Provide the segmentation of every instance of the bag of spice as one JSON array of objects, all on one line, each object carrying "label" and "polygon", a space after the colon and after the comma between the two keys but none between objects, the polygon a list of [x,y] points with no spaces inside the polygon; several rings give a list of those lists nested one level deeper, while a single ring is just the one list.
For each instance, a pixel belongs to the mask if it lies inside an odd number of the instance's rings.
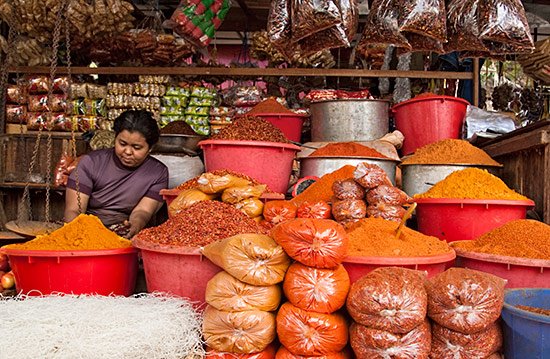
[{"label": "bag of spice", "polygon": [[[367,327],[357,323],[353,323],[350,328],[350,344],[357,358],[380,359],[392,358],[415,359],[429,359],[431,339],[430,326],[428,320],[424,320],[421,324],[406,333],[400,334],[390,332]],[[436,358],[445,358],[443,357],[433,357]]]},{"label": "bag of spice", "polygon": [[218,351],[244,354],[260,352],[266,348],[274,340],[276,335],[275,326],[275,314],[270,312],[257,310],[236,312],[219,311],[208,304],[203,313],[203,320],[202,333],[207,346]]},{"label": "bag of spice", "polygon": [[271,5],[267,22],[267,28],[268,36],[272,44],[280,51],[284,54],[288,49],[287,45],[290,41],[290,32],[291,28],[290,15],[290,0],[274,0]]},{"label": "bag of spice", "polygon": [[208,172],[201,175],[197,181],[197,188],[201,191],[208,194],[213,194],[221,192],[230,187],[245,186],[249,185],[251,183],[247,180],[230,174],[218,175]]},{"label": "bag of spice", "polygon": [[347,199],[345,200],[333,200],[332,205],[332,214],[334,218],[337,222],[346,222],[352,220],[357,220],[365,217],[367,212],[367,208],[366,204],[364,200],[352,199]]},{"label": "bag of spice", "polygon": [[400,0],[401,5],[399,21],[399,32],[409,32],[428,37],[443,43],[447,41],[446,26],[446,21],[445,0]]},{"label": "bag of spice", "polygon": [[398,205],[390,205],[380,202],[373,205],[368,205],[366,212],[367,217],[371,217],[380,218],[391,221],[400,222],[406,212],[404,208]]},{"label": "bag of spice", "polygon": [[393,186],[389,185],[381,185],[377,187],[372,189],[367,192],[367,201],[369,205],[373,205],[379,203],[383,203],[391,205],[402,205],[412,203],[413,199],[401,190]]},{"label": "bag of spice", "polygon": [[447,20],[448,42],[445,46],[446,52],[457,51],[488,51],[479,36],[479,12],[478,12],[481,0],[451,0],[448,5],[447,10]]},{"label": "bag of spice", "polygon": [[302,309],[322,313],[332,313],[340,309],[345,304],[350,285],[349,275],[344,267],[340,265],[334,269],[321,269],[306,266],[295,261],[289,268],[285,276],[283,284],[283,288],[286,298],[295,306]]},{"label": "bag of spice", "polygon": [[347,234],[344,228],[336,222],[328,219],[320,219],[298,218],[280,224],[272,229],[271,234],[276,242],[281,245],[288,255],[293,259],[307,266],[318,268],[334,268],[341,264],[347,254],[348,242]]},{"label": "bag of spice", "polygon": [[347,309],[349,313],[356,322],[371,328],[396,333],[407,333],[424,322],[426,315],[428,299],[424,284],[427,275],[423,272],[397,267],[382,267],[374,270],[352,284],[347,300]]},{"label": "bag of spice", "polygon": [[340,10],[336,1],[330,0],[291,0],[291,32],[292,42],[297,42],[316,33],[339,24],[343,21]]},{"label": "bag of spice", "polygon": [[190,189],[180,192],[178,195],[168,206],[168,212],[171,217],[176,215],[185,209],[196,203],[201,201],[212,200],[218,195],[214,194],[207,194],[197,189]]},{"label": "bag of spice", "polygon": [[206,349],[206,354],[205,359],[271,359],[275,358],[278,347],[274,342],[269,345],[263,351],[247,354],[238,354],[227,352],[222,352],[216,351],[208,347]]},{"label": "bag of spice", "polygon": [[374,0],[372,4],[371,9],[368,15],[363,33],[363,40],[367,43],[389,44],[393,44],[394,46],[409,49],[411,48],[405,36],[400,33],[398,21],[401,5],[399,1],[387,0]]},{"label": "bag of spice", "polygon": [[317,201],[315,202],[305,201],[298,207],[297,212],[297,218],[308,218],[327,219],[331,219],[331,208],[330,204],[324,201]]},{"label": "bag of spice", "polygon": [[259,198],[266,190],[267,185],[258,185],[254,186],[250,185],[244,186],[238,186],[230,187],[224,190],[221,197],[222,201],[231,204],[235,204],[246,199],[253,198]]},{"label": "bag of spice", "polygon": [[264,206],[263,202],[257,198],[249,198],[239,202],[235,204],[235,208],[239,209],[244,213],[251,218],[256,219],[259,221],[263,219],[262,214]]},{"label": "bag of spice", "polygon": [[[305,357],[298,356],[294,354],[287,349],[283,346],[281,346],[276,353],[275,359],[297,359],[301,357],[301,359],[305,359]],[[345,349],[344,351],[328,353],[324,355],[314,357],[317,359],[351,359],[349,354]]]},{"label": "bag of spice", "polygon": [[376,165],[364,162],[357,165],[355,170],[353,176],[356,182],[366,189],[371,189],[384,184],[390,186],[392,185],[391,181],[383,169]]},{"label": "bag of spice", "polygon": [[[326,314],[303,310],[287,302],[282,305],[278,312],[276,320],[278,338],[282,345],[295,355],[308,356],[319,356],[334,352],[341,351],[346,346],[348,339],[348,328],[345,318],[340,314]],[[310,334],[315,332],[315,336]]]},{"label": "bag of spice", "polygon": [[427,289],[429,297],[428,304],[428,315],[435,322],[445,327],[465,334],[474,333],[485,329],[492,324],[499,318],[503,305],[505,280],[487,273],[463,268],[451,268],[433,277],[427,283]]},{"label": "bag of spice", "polygon": [[277,310],[281,300],[282,293],[279,285],[260,286],[250,285],[240,281],[225,271],[221,271],[208,281],[206,288],[205,297],[206,303],[221,311],[248,311],[252,310],[273,311]]},{"label": "bag of spice", "polygon": [[475,333],[465,334],[448,329],[436,323],[432,324],[432,334],[431,357],[436,358],[487,358],[492,354],[497,352],[501,349],[503,342],[503,335],[500,326],[495,322],[485,329]]},{"label": "bag of spice", "polygon": [[264,207],[263,214],[266,221],[274,225],[285,222],[292,219],[296,218],[297,211],[297,207],[293,202],[281,200],[277,200],[275,201],[267,201]]},{"label": "bag of spice", "polygon": [[345,200],[350,199],[357,200],[361,200],[365,198],[365,191],[362,186],[357,183],[353,178],[338,180],[334,181],[332,188],[334,195],[338,200]]},{"label": "bag of spice", "polygon": [[239,280],[252,285],[271,285],[282,282],[285,274],[290,264],[290,259],[281,247],[272,239],[268,236],[259,234],[240,234],[209,244],[202,249],[202,254],[217,265]]}]

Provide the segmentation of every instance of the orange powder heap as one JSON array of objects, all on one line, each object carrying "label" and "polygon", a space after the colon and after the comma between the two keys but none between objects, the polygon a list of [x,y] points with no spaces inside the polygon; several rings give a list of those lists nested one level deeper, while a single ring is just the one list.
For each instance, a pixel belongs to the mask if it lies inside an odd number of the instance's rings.
[{"label": "orange powder heap", "polygon": [[93,215],[80,214],[79,216],[59,229],[47,235],[38,236],[34,239],[25,243],[8,245],[6,248],[22,250],[93,250],[114,249],[131,247],[131,241],[117,235],[105,227],[99,219],[99,218]]},{"label": "orange powder heap", "polygon": [[453,242],[452,245],[458,251],[462,250],[515,257],[550,260],[550,226],[544,223],[533,220],[523,219],[507,222],[506,224],[480,236],[478,239],[469,241]]},{"label": "orange powder heap", "polygon": [[347,165],[331,173],[323,175],[320,179],[311,185],[305,190],[297,196],[292,199],[291,201],[298,206],[306,201],[313,202],[321,201],[330,202],[334,194],[332,190],[332,185],[336,180],[343,179],[352,178],[355,170],[355,166]]},{"label": "orange powder heap", "polygon": [[389,158],[374,149],[370,147],[366,146],[353,142],[342,142],[338,143],[331,143],[324,146],[318,149],[309,155],[309,157],[329,156],[354,156],[367,157],[384,158],[386,159]]},{"label": "orange powder heap", "polygon": [[399,239],[394,236],[399,223],[378,218],[371,217],[363,219],[348,226],[346,229],[348,233],[349,243],[348,256],[398,257],[408,257],[429,256],[448,253],[452,250],[446,242],[434,237],[425,235],[404,226]]},{"label": "orange powder heap", "polygon": [[480,165],[499,166],[500,164],[492,159],[489,155],[482,150],[472,145],[468,141],[457,139],[445,139],[434,143],[426,145],[420,148],[411,156],[403,160],[401,164],[471,164]]},{"label": "orange powder heap", "polygon": [[295,114],[293,112],[281,104],[273,98],[269,98],[259,103],[250,110],[246,115],[263,114],[269,113],[286,114]]}]

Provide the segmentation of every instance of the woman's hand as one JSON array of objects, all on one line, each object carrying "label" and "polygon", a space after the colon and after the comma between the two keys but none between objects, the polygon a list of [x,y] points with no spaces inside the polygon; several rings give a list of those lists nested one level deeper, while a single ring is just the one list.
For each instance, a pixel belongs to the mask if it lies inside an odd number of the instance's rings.
[{"label": "woman's hand", "polygon": [[144,197],[138,204],[134,209],[130,215],[128,222],[129,231],[125,238],[132,238],[136,234],[142,229],[144,228],[151,218],[162,206],[162,202],[160,202],[148,197]]}]

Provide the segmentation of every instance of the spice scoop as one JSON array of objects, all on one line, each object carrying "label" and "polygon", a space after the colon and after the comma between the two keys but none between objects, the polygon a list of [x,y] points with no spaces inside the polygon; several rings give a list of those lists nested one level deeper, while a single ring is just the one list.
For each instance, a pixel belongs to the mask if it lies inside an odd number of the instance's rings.
[{"label": "spice scoop", "polygon": [[317,150],[318,148],[319,147],[315,147],[307,145],[302,144],[298,142],[289,140],[290,143],[298,146],[310,149]]},{"label": "spice scoop", "polygon": [[402,231],[402,229],[405,225],[407,220],[409,219],[416,208],[417,204],[416,202],[413,202],[409,208],[405,213],[402,218],[400,223],[396,230],[396,238],[399,239]]}]

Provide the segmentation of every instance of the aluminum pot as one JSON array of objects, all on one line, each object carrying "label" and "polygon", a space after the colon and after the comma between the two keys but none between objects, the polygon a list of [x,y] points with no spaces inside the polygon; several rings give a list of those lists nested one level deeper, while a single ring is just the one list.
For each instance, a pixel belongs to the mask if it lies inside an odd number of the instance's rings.
[{"label": "aluminum pot", "polygon": [[329,100],[312,103],[310,106],[311,118],[311,134],[313,142],[335,141],[336,142],[377,140],[389,132],[389,101],[383,100],[355,99],[343,99],[341,100]]},{"label": "aluminum pot", "polygon": [[474,167],[488,170],[491,174],[496,174],[501,166],[492,166],[469,164],[410,164],[404,165],[400,165],[402,176],[402,189],[410,196],[423,193],[427,191],[436,183],[442,180],[454,171],[465,170],[463,169]]},{"label": "aluminum pot", "polygon": [[387,174],[394,185],[395,183],[395,174],[398,161],[389,159],[358,157],[326,157],[316,156],[314,157],[306,157],[298,158],[300,165],[300,177],[302,178],[308,176],[315,176],[320,177],[324,175],[335,171],[346,165],[356,166],[364,162],[380,166]]},{"label": "aluminum pot", "polygon": [[185,153],[191,155],[198,150],[198,142],[207,138],[205,136],[195,135],[171,134],[163,134],[159,136],[159,141],[154,145],[152,149],[154,153]]}]

